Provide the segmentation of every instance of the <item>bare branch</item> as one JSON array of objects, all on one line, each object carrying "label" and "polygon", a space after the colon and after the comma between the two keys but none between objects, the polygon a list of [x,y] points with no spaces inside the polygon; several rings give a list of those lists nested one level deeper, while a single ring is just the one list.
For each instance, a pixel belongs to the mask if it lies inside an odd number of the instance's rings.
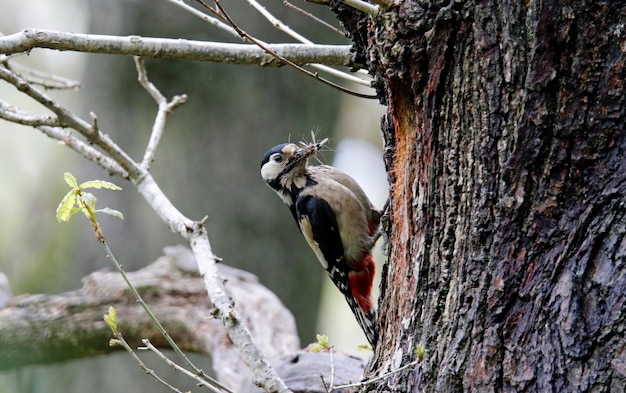
[{"label": "bare branch", "polygon": [[[139,305],[134,302],[129,290],[117,272],[97,271],[84,278],[82,289],[57,295],[24,295],[9,299],[5,308],[0,309],[0,370],[13,369],[24,365],[56,362],[107,353],[121,348],[106,346],[112,331],[101,319],[111,305],[117,309],[117,326],[130,346],[135,347],[145,344],[142,340],[147,339],[155,347],[166,348],[166,342],[153,326]],[[251,382],[252,375],[219,321],[206,315],[212,306],[196,267],[196,263],[188,247],[166,247],[166,255],[139,271],[127,273],[140,292],[150,292],[151,307],[185,351],[211,355],[217,379],[236,392],[259,392]],[[250,322],[252,333],[270,361],[275,364],[293,391],[325,392],[318,375],[331,373],[329,353],[300,351],[294,318],[275,295],[262,285],[253,274],[219,264],[220,277],[226,279],[228,292],[244,319]],[[363,360],[340,353],[334,353],[332,361],[336,383],[345,384],[358,380],[365,366]]]},{"label": "bare branch", "polygon": [[247,0],[247,2],[265,18],[277,29],[284,32],[297,40],[308,45],[313,45],[314,43],[297,32],[292,29],[280,20],[274,16],[268,11],[266,7],[262,6],[258,1],[254,0]]},{"label": "bare branch", "polygon": [[[273,15],[263,6],[257,0],[247,0],[250,5],[254,8],[276,28],[303,43],[309,45],[315,45],[314,41],[311,41],[292,29]],[[369,87],[372,80],[366,72],[362,74],[368,79],[363,79],[332,68],[323,64],[309,64],[310,67],[340,78]],[[264,45],[268,45],[264,42],[257,40]]]},{"label": "bare branch", "polygon": [[57,119],[62,127],[72,128],[77,131],[91,142],[97,145],[113,158],[131,177],[138,178],[139,174],[137,167],[133,160],[116,144],[106,135],[101,133],[99,130],[71,112],[63,107],[50,97],[34,87],[25,79],[4,67],[0,67],[0,78],[13,85],[19,90],[57,115]]},{"label": "bare branch", "polygon": [[89,125],[58,104],[49,96],[34,88],[29,81],[5,67],[0,67],[0,78],[13,85],[20,91],[27,95],[57,115],[59,123],[73,128],[76,127],[88,130],[87,136],[91,136],[92,131]]},{"label": "bare branch", "polygon": [[[54,113],[62,126],[74,129],[87,138],[88,141],[97,145],[119,165],[151,207],[172,231],[179,234],[188,241],[194,252],[198,267],[203,276],[206,290],[215,308],[215,316],[221,320],[237,350],[254,375],[256,384],[269,392],[288,393],[289,389],[264,355],[240,316],[226,290],[223,279],[217,270],[215,255],[212,253],[210,243],[203,223],[194,221],[184,216],[171,202],[162,191],[148,170],[137,164],[116,144],[105,134],[100,131],[97,124],[97,118],[93,114],[91,124],[80,118],[34,87],[26,80],[8,69],[4,66],[0,66],[0,78],[15,86],[19,90]],[[48,133],[54,128],[47,128]]]},{"label": "bare branch", "polygon": [[[138,304],[117,272],[97,271],[84,278],[82,289],[58,295],[25,295],[10,299],[6,307],[0,310],[0,371],[28,364],[46,363],[111,352],[120,348],[107,346],[112,331],[101,319],[111,305],[117,309],[119,329],[132,347],[142,346],[141,339],[146,338],[156,345],[164,348],[167,344]],[[223,325],[218,320],[211,318],[208,312],[214,304],[207,297],[203,283],[194,264],[193,256],[187,247],[177,246],[166,249],[167,256],[138,271],[127,274],[141,293],[150,293],[151,307],[171,335],[187,351],[213,355],[216,374],[221,381],[235,389],[252,376],[228,337]],[[255,334],[273,362],[296,351],[299,347],[294,319],[276,296],[258,282],[254,275],[226,266],[220,266],[219,275],[228,280],[228,289],[240,313],[252,322]],[[40,334],[42,325],[47,330],[47,335]]]},{"label": "bare branch", "polygon": [[392,4],[392,0],[372,0],[372,3],[374,3],[380,6],[380,7],[387,8],[391,6]]},{"label": "bare branch", "polygon": [[[365,79],[357,77],[351,74],[329,67],[330,66],[346,66],[346,64],[335,64],[325,61],[318,60],[306,62],[298,62],[289,56],[282,56],[281,51],[273,51],[276,46],[245,34],[240,34],[238,26],[233,26],[226,14],[210,6],[203,1],[198,1],[201,5],[213,13],[216,17],[210,16],[196,9],[180,0],[166,0],[172,3],[215,26],[246,42],[252,42],[264,49],[269,47],[271,51],[263,50],[266,55],[274,53],[278,54],[273,60],[277,59],[282,60],[286,59],[289,60],[275,63],[279,65],[291,62],[300,65],[306,64],[311,67],[339,78],[366,86],[370,86],[370,81],[369,76]],[[291,29],[268,12],[265,8],[255,1],[249,3],[276,27],[301,42],[308,45],[313,49],[319,46]],[[314,78],[328,85],[321,77],[314,76]],[[362,75],[368,76],[367,72],[358,72]],[[311,76],[314,75],[305,70],[303,72]]]},{"label": "bare branch", "polygon": [[352,383],[343,385],[334,386],[330,391],[347,389],[350,388],[360,388],[364,386],[372,384],[378,381],[386,378],[406,369],[416,366],[422,361],[420,360],[416,360],[405,365],[393,370],[386,373],[373,378],[356,383]]},{"label": "bare branch", "polygon": [[75,90],[80,88],[81,84],[80,82],[42,71],[25,66],[17,62],[9,62],[9,57],[7,57],[2,61],[6,67],[14,72],[22,75],[22,77],[30,83],[36,85],[49,89],[68,90]]},{"label": "bare branch", "polygon": [[356,9],[376,17],[379,11],[379,7],[377,6],[361,0],[340,0],[344,3]]},{"label": "bare branch", "polygon": [[205,386],[211,390],[219,393],[221,391],[216,388],[208,384],[201,378],[195,374],[190,372],[186,369],[177,364],[168,358],[151,343],[149,339],[143,338],[142,342],[146,347],[139,347],[138,350],[148,350],[154,353],[169,366],[177,371],[181,372],[188,377],[195,380],[200,386]]},{"label": "bare branch", "polygon": [[111,174],[117,175],[123,178],[128,178],[127,172],[123,169],[114,161],[87,143],[75,137],[68,131],[63,131],[61,127],[61,123],[56,117],[31,114],[0,100],[0,118],[16,124],[34,127],[41,131],[50,138],[54,139],[67,146],[89,160],[100,166]]},{"label": "bare branch", "polygon": [[134,57],[135,62],[138,75],[138,80],[143,87],[152,97],[156,102],[158,106],[158,111],[153,126],[150,138],[144,154],[141,166],[144,170],[148,170],[154,158],[155,153],[164,130],[167,117],[174,109],[186,102],[187,95],[175,96],[169,103],[166,98],[149,80],[143,59],[140,57]]},{"label": "bare branch", "polygon": [[142,87],[146,90],[159,106],[167,103],[167,99],[162,94],[155,85],[150,82],[148,78],[147,71],[145,67],[145,63],[141,57],[135,56],[134,60],[138,76],[138,80]]},{"label": "bare branch", "polygon": [[[149,368],[141,359],[124,338],[121,332],[117,331],[112,334],[116,338],[110,341],[110,343],[114,340],[127,351],[132,358],[137,362],[139,366],[145,373],[149,375],[153,378],[159,383],[176,393],[184,393],[172,385],[159,376],[154,370]],[[217,390],[213,390],[217,393],[221,393]]]},{"label": "bare branch", "polygon": [[270,54],[278,60],[290,66],[303,74],[312,78],[328,86],[336,89],[342,92],[361,98],[376,99],[377,95],[364,94],[348,89],[319,76],[317,73],[313,73],[287,59],[282,57],[262,41],[253,37],[238,27],[238,26],[228,15],[222,7],[220,2],[217,0],[214,1],[219,10],[216,10],[207,5],[204,0],[195,0],[208,9],[224,18],[241,36],[241,37],[253,42],[267,53]]},{"label": "bare branch", "polygon": [[[221,63],[259,65],[264,66],[281,66],[280,62],[255,45],[195,41],[182,39],[151,38],[136,36],[120,37],[116,36],[70,33],[40,29],[26,29],[21,32],[6,36],[0,36],[0,53],[6,54],[23,53],[36,48],[44,48],[65,51],[129,55],[154,58],[169,58],[210,61]],[[284,44],[270,44],[270,48],[283,57],[297,64],[319,63],[337,66],[352,66],[352,56],[349,45],[316,45]]]},{"label": "bare branch", "polygon": [[238,37],[238,35],[232,27],[221,20],[217,18],[211,16],[197,9],[186,3],[182,0],[165,0],[175,5],[180,7],[184,10],[212,25],[234,36]]},{"label": "bare branch", "polygon": [[241,356],[255,374],[255,383],[263,387],[268,392],[289,393],[289,389],[263,354],[247,327],[241,323],[241,317],[232,305],[230,299],[223,286],[215,286],[215,282],[221,280],[213,255],[204,226],[196,228],[189,240],[210,298],[215,303],[215,311],[214,316],[220,319],[226,328],[232,341],[239,350]]},{"label": "bare branch", "polygon": [[314,21],[333,31],[342,36],[345,37],[346,33],[338,28],[332,25],[321,19],[309,12],[293,4],[286,0],[284,0],[283,3],[286,7],[290,8],[300,13]]},{"label": "bare branch", "polygon": [[108,172],[112,175],[116,175],[122,178],[128,179],[129,177],[128,173],[115,161],[90,145],[75,136],[69,131],[65,131],[59,127],[39,126],[36,128],[49,137],[58,141],[62,144],[75,151],[82,156],[98,165]]},{"label": "bare branch", "polygon": [[28,126],[37,127],[43,125],[53,127],[57,127],[61,125],[60,121],[56,117],[41,115],[33,115],[3,101],[0,101],[0,118],[14,123]]}]

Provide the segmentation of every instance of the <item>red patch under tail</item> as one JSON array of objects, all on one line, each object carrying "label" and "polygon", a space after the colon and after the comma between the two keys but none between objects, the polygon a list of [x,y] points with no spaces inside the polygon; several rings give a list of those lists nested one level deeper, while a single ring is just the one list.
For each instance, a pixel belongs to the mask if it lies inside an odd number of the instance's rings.
[{"label": "red patch under tail", "polygon": [[360,269],[350,271],[348,276],[351,292],[354,298],[363,311],[367,314],[371,313],[373,309],[373,301],[371,297],[371,293],[375,272],[375,262],[371,254],[366,254],[358,263],[354,264],[355,268]]}]

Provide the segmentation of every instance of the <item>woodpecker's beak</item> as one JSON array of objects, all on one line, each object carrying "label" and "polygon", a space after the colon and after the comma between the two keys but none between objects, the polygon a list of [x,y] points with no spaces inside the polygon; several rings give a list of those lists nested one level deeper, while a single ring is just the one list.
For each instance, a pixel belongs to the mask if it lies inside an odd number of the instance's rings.
[{"label": "woodpecker's beak", "polygon": [[286,167],[284,172],[291,172],[295,168],[300,166],[304,167],[308,158],[313,154],[307,147],[297,147],[292,151],[290,156],[288,160],[288,163]]},{"label": "woodpecker's beak", "polygon": [[312,154],[310,150],[311,149],[309,149],[305,147],[299,147],[301,148],[297,148],[294,152],[294,158],[297,160],[301,160],[307,158]]}]

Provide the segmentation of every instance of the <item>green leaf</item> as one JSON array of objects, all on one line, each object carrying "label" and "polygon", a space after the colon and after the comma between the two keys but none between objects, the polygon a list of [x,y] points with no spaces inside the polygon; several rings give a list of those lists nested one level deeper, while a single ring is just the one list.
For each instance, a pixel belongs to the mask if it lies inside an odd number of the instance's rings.
[{"label": "green leaf", "polygon": [[311,352],[318,352],[329,349],[329,341],[327,336],[318,334],[316,335],[317,341],[318,342],[310,347]]},{"label": "green leaf", "polygon": [[80,187],[81,189],[92,188],[96,188],[98,189],[103,188],[113,190],[122,190],[122,188],[110,182],[99,180],[91,180],[93,181],[88,181],[81,184]]},{"label": "green leaf", "polygon": [[72,188],[74,189],[78,188],[77,180],[76,179],[71,173],[67,172],[65,172],[64,175],[64,179],[67,184]]},{"label": "green leaf", "polygon": [[373,347],[371,345],[367,344],[359,344],[358,346],[357,344],[357,349],[362,351],[367,350],[373,350]]},{"label": "green leaf", "polygon": [[110,347],[121,346],[122,344],[122,342],[118,339],[114,338],[111,338],[109,341],[109,345]]},{"label": "green leaf", "polygon": [[423,360],[425,352],[425,349],[423,345],[419,344],[418,344],[415,350],[416,355],[417,357],[420,362]]},{"label": "green leaf", "polygon": [[328,336],[324,335],[316,334],[317,342],[319,345],[325,348],[327,348],[329,345],[329,341]]},{"label": "green leaf", "polygon": [[107,207],[107,208],[100,209],[96,210],[96,212],[100,212],[106,214],[117,217],[123,220],[124,218],[123,214],[122,213],[118,211]]},{"label": "green leaf", "polygon": [[116,310],[113,306],[109,306],[108,314],[104,314],[103,318],[105,322],[110,328],[114,334],[118,334],[117,325],[117,317]]},{"label": "green leaf", "polygon": [[81,196],[81,200],[92,213],[95,212],[97,199],[93,194],[87,192],[83,192]]},{"label": "green leaf", "polygon": [[70,190],[63,198],[56,210],[56,215],[58,222],[67,222],[72,217],[75,212],[74,208],[76,204],[76,195],[75,190]]}]

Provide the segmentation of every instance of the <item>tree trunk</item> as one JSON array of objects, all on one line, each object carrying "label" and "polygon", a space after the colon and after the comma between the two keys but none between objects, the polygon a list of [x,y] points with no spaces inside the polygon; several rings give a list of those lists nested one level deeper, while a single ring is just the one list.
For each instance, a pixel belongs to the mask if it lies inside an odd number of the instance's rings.
[{"label": "tree trunk", "polygon": [[513,391],[517,392],[624,391],[626,387],[626,313],[622,310],[626,299],[626,132],[625,57],[626,49],[625,2],[545,1],[488,1],[465,1],[436,2],[406,1],[383,11],[366,24],[367,17],[338,8],[338,15],[351,32],[358,55],[376,75],[379,91],[389,108],[382,123],[391,191],[391,226],[389,259],[384,271],[380,309],[381,340],[369,368],[372,378],[418,359],[417,348],[425,349],[421,363],[379,381],[371,390],[400,392]]}]

